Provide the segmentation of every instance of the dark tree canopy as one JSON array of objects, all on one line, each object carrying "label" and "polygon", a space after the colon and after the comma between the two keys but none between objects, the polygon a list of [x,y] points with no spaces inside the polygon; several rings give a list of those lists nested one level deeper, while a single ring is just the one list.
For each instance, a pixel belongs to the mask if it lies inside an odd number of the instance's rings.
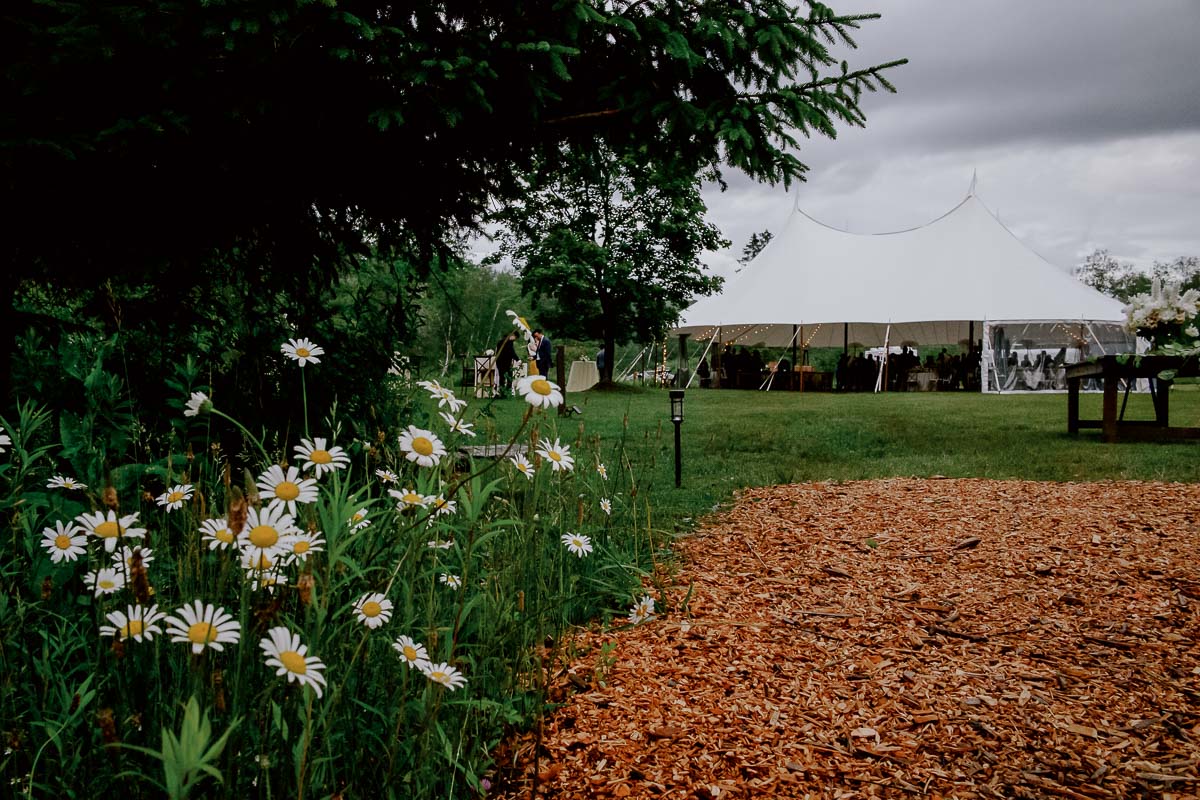
[{"label": "dark tree canopy", "polygon": [[98,275],[170,268],[178,281],[202,266],[215,250],[252,250],[262,269],[281,276],[338,263],[353,248],[412,239],[429,246],[454,227],[476,224],[489,199],[511,197],[519,188],[511,176],[535,155],[568,140],[603,138],[615,151],[693,171],[729,163],[762,180],[785,182],[803,176],[804,167],[789,150],[802,133],[834,134],[834,124],[863,124],[857,94],[885,83],[877,67],[858,73],[839,71],[827,49],[867,16],[838,17],[817,2],[800,12],[781,0],[703,0],[699,2],[434,2],[386,4],[361,0],[244,0],[240,2],[20,0],[4,9],[0,160],[8,200],[3,262],[18,275],[47,275],[90,282]]},{"label": "dark tree canopy", "polygon": [[1131,264],[1120,261],[1106,249],[1097,249],[1084,258],[1083,262],[1076,267],[1075,274],[1084,283],[1127,304],[1134,295],[1150,293],[1153,278],[1179,285],[1180,290],[1200,289],[1200,256],[1181,256],[1169,262],[1156,261],[1148,270],[1138,268]]},{"label": "dark tree canopy", "polygon": [[[667,175],[628,157],[622,159],[598,142],[565,150],[551,168],[525,176],[526,192],[493,218],[507,227],[501,254],[509,257],[521,275],[523,290],[537,302],[551,297],[558,304],[538,312],[539,321],[568,336],[599,340],[611,354],[616,343],[651,340],[661,335],[696,296],[710,293],[720,287],[720,280],[704,273],[700,253],[727,246],[716,227],[706,222],[699,178],[689,174]],[[606,359],[602,379],[611,380],[613,359]]]},{"label": "dark tree canopy", "polygon": [[737,261],[743,265],[747,264],[756,257],[767,245],[773,239],[773,234],[768,230],[764,229],[761,233],[756,232],[751,234],[751,236],[744,248],[742,255]]}]

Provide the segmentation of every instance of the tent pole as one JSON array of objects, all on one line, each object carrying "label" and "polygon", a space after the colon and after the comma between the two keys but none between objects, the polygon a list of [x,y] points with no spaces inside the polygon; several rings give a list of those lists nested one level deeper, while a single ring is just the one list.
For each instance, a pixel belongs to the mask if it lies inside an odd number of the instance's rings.
[{"label": "tent pole", "polygon": [[[796,343],[798,330],[797,325],[793,323],[793,333],[791,349],[791,366],[794,375],[795,373],[795,369],[797,365],[797,347]],[[791,388],[790,386],[785,388]]]},{"label": "tent pole", "polygon": [[848,322],[845,322],[843,328],[844,326],[844,331],[843,354],[848,356]]},{"label": "tent pole", "polygon": [[968,350],[968,352],[973,350],[975,338],[974,337],[974,323],[972,319],[969,323]]},{"label": "tent pole", "polygon": [[712,387],[717,389],[722,388],[721,376],[723,344],[722,339],[723,332],[721,327],[718,327],[716,333],[717,346],[713,356],[713,360],[711,365],[712,379]]}]

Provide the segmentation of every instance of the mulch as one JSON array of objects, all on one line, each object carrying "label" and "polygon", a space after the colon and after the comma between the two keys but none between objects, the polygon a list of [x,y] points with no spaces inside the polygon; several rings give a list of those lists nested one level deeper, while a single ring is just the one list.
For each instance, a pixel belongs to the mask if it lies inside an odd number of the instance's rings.
[{"label": "mulch", "polygon": [[1076,484],[953,479],[897,479],[779,486],[743,492],[734,507],[680,542],[681,568],[652,592],[660,613],[645,624],[581,633],[573,646],[586,654],[555,673],[549,692],[563,703],[541,727],[501,749],[502,796],[562,798],[889,797],[1186,798],[1200,793],[1200,485],[1122,482]]}]

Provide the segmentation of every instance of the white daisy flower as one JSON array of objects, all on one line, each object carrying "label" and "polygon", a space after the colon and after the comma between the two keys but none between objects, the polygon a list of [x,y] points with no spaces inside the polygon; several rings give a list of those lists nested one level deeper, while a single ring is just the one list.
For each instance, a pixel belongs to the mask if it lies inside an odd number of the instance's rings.
[{"label": "white daisy flower", "polygon": [[318,552],[323,552],[325,542],[320,531],[300,532],[292,536],[291,554],[300,562],[304,562],[311,553]]},{"label": "white daisy flower", "polygon": [[47,488],[61,488],[67,490],[83,490],[87,488],[86,484],[81,483],[70,477],[60,475],[52,477],[47,483]]},{"label": "white daisy flower", "polygon": [[266,661],[267,666],[276,668],[276,676],[286,676],[289,682],[294,682],[311,687],[320,699],[326,682],[321,671],[326,667],[319,658],[307,655],[307,647],[301,643],[299,636],[290,632],[287,627],[279,626],[269,630],[266,637],[260,640],[259,646],[267,656]]},{"label": "white daisy flower", "polygon": [[124,611],[119,610],[108,613],[105,617],[113,624],[101,626],[98,632],[103,636],[116,636],[122,641],[132,637],[136,642],[152,640],[153,634],[163,634],[162,630],[156,623],[164,618],[164,614],[158,611],[157,604],[147,609],[139,605],[127,605]]},{"label": "white daisy flower", "polygon": [[519,379],[516,385],[516,390],[530,405],[540,408],[555,408],[561,405],[563,401],[563,396],[560,389],[555,383],[540,375],[532,375]]},{"label": "white daisy flower", "polygon": [[581,558],[593,552],[593,547],[589,537],[582,534],[564,533],[561,537],[562,544],[573,554]]},{"label": "white daisy flower", "polygon": [[599,502],[600,507],[603,512],[607,515],[611,515],[612,509],[612,505],[611,501],[607,498],[602,498]]},{"label": "white daisy flower", "polygon": [[524,454],[518,454],[510,458],[510,460],[518,471],[524,475],[529,480],[534,479],[535,470],[533,466],[528,460]]},{"label": "white daisy flower", "polygon": [[1185,335],[1195,338],[1200,336],[1200,329],[1195,325],[1188,325],[1183,331]]},{"label": "white daisy flower", "polygon": [[297,512],[297,503],[307,504],[316,502],[318,498],[317,480],[313,478],[301,479],[299,468],[290,465],[286,471],[279,465],[271,465],[257,480],[257,487],[262,491],[264,499],[269,499],[271,508],[286,505],[288,513],[294,516]]},{"label": "white daisy flower", "polygon": [[138,513],[134,513],[118,518],[114,511],[110,510],[106,514],[100,511],[85,513],[77,517],[76,521],[81,525],[87,533],[103,540],[106,551],[112,554],[121,538],[145,538],[146,529],[130,527],[138,521]]},{"label": "white daisy flower", "polygon": [[433,509],[435,516],[449,515],[454,513],[457,509],[457,504],[455,500],[447,500],[440,493],[430,502],[429,507]]},{"label": "white daisy flower", "polygon": [[319,478],[326,473],[347,468],[350,464],[350,457],[341,447],[335,446],[326,448],[326,438],[318,437],[311,441],[306,438],[302,439],[302,445],[295,446],[294,450],[298,456],[304,459],[303,470],[313,468],[315,477]]},{"label": "white daisy flower", "polygon": [[452,413],[456,414],[467,406],[467,402],[456,397],[455,393],[451,390],[447,388],[442,388],[436,395],[439,408],[448,407]]},{"label": "white daisy flower", "polygon": [[608,474],[606,466],[602,463],[598,463],[596,470],[599,475],[605,480],[608,480]]},{"label": "white daisy flower", "polygon": [[399,490],[389,490],[388,494],[397,500],[397,509],[402,511],[411,508],[426,508],[434,498],[430,496],[423,495],[410,488],[401,491]]},{"label": "white daisy flower", "polygon": [[368,517],[369,509],[363,508],[354,513],[351,518],[347,521],[347,525],[356,531],[361,530],[371,525],[371,521]]},{"label": "white daisy flower", "polygon": [[449,588],[457,590],[462,587],[463,583],[461,577],[454,574],[442,573],[439,577],[439,582],[445,585]]},{"label": "white daisy flower", "polygon": [[125,586],[125,578],[123,573],[111,568],[101,568],[84,574],[84,583],[92,590],[95,596],[117,592]]},{"label": "white daisy flower", "polygon": [[361,597],[355,602],[353,610],[359,621],[361,623],[372,629],[376,629],[391,619],[393,604],[383,593],[370,593]]},{"label": "white daisy flower", "polygon": [[653,617],[654,613],[655,603],[654,598],[648,595],[644,595],[631,609],[628,619],[631,624],[639,624]]},{"label": "white daisy flower", "polygon": [[193,654],[200,655],[206,647],[222,652],[225,644],[237,644],[240,640],[240,623],[222,608],[211,604],[205,604],[197,598],[192,604],[183,606],[177,609],[174,616],[166,617],[167,635],[171,636],[171,641],[190,644]]},{"label": "white daisy flower", "polygon": [[252,564],[259,555],[266,555],[272,563],[282,556],[291,552],[296,535],[300,533],[292,516],[280,505],[258,509],[251,506],[248,510],[247,522],[237,540],[238,546],[243,556],[251,556]]},{"label": "white daisy flower", "polygon": [[399,482],[399,478],[397,474],[390,470],[386,469],[377,469],[375,472],[376,476],[385,484],[394,484]]},{"label": "white daisy flower", "polygon": [[476,434],[473,429],[473,425],[465,422],[461,419],[457,418],[453,414],[445,412],[439,412],[439,414],[447,424],[450,430],[473,438]]},{"label": "white daisy flower", "polygon": [[197,391],[192,393],[185,405],[184,414],[187,417],[193,417],[197,416],[201,413],[209,412],[212,408],[212,402],[205,393]]},{"label": "white daisy flower", "polygon": [[193,485],[176,485],[171,487],[164,493],[155,498],[158,505],[165,508],[167,512],[181,508],[184,502],[192,497],[193,491]]},{"label": "white daisy flower", "polygon": [[453,691],[466,685],[466,679],[458,670],[444,662],[439,664],[428,663],[420,669],[430,681],[440,684]]},{"label": "white daisy flower", "polygon": [[432,399],[438,399],[444,388],[437,380],[421,380],[423,381],[418,381],[416,385],[426,390]]},{"label": "white daisy flower", "polygon": [[48,527],[44,528],[42,546],[46,548],[53,563],[59,563],[64,560],[73,562],[86,553],[86,535],[82,528],[72,524],[67,526],[61,521],[56,521],[54,528]]},{"label": "white daisy flower", "polygon": [[251,591],[264,591],[273,594],[278,586],[286,585],[286,581],[276,570],[277,565],[265,556],[261,556],[258,563],[267,563],[271,565],[264,569],[249,568],[245,570],[245,576],[250,585]]},{"label": "white daisy flower", "polygon": [[237,537],[229,528],[227,521],[221,518],[216,518],[203,521],[199,529],[202,536],[202,542],[207,542],[209,549],[226,549],[234,545]]},{"label": "white daisy flower", "polygon": [[423,467],[431,467],[437,465],[441,457],[445,456],[447,452],[439,438],[430,431],[420,429],[410,425],[405,432],[400,435],[399,444],[407,459],[414,462]]},{"label": "white daisy flower", "polygon": [[[241,566],[246,572],[247,580],[258,581],[269,575],[276,575],[278,570],[290,564],[293,558],[289,551],[279,550],[275,552],[253,548],[240,550]],[[270,581],[269,585],[273,586],[278,581]]]},{"label": "white daisy flower", "polygon": [[557,438],[552,443],[547,439],[541,439],[537,451],[537,455],[549,460],[554,471],[569,471],[573,469],[574,460],[570,453],[569,446],[560,444]]},{"label": "white daisy flower", "polygon": [[132,570],[135,552],[138,556],[141,564],[144,567],[154,560],[153,550],[146,548],[135,546],[136,547],[125,548],[115,551],[112,555],[112,560],[114,567],[125,570],[127,573]]},{"label": "white daisy flower", "polygon": [[430,549],[436,549],[447,550],[454,546],[453,540],[438,540],[436,539],[427,541],[427,547]]},{"label": "white daisy flower", "polygon": [[0,426],[0,453],[6,452],[4,447],[11,446],[12,442],[11,438],[8,434],[4,433],[4,429]]},{"label": "white daisy flower", "polygon": [[430,663],[426,649],[422,644],[418,643],[408,636],[400,635],[391,646],[397,651],[404,662],[411,668],[423,669]]},{"label": "white daisy flower", "polygon": [[514,310],[507,310],[506,315],[511,319],[512,323],[522,334],[527,343],[532,342],[533,336],[531,327],[525,318],[520,316]]},{"label": "white daisy flower", "polygon": [[303,367],[309,362],[320,363],[320,359],[315,356],[324,355],[324,349],[305,338],[291,339],[281,346],[281,353],[299,362],[299,366]]}]

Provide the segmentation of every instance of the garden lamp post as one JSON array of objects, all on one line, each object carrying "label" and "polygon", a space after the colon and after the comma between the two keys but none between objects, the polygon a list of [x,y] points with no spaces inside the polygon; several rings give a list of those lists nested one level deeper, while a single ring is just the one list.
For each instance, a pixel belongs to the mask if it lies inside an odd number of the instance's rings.
[{"label": "garden lamp post", "polygon": [[674,424],[675,440],[675,483],[677,489],[681,486],[681,440],[680,427],[684,417],[684,389],[673,389],[669,391],[670,401],[671,420]]}]

